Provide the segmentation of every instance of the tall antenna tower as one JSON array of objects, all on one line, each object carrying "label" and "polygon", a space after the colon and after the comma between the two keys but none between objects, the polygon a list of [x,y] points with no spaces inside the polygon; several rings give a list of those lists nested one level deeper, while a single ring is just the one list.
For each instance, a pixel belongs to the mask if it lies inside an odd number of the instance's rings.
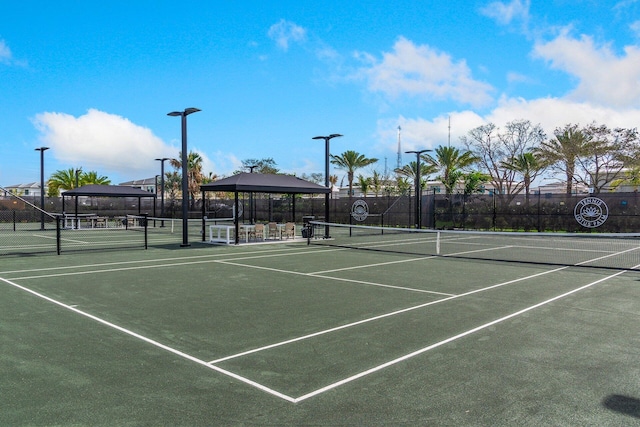
[{"label": "tall antenna tower", "polygon": [[397,169],[400,169],[402,166],[402,157],[401,152],[402,154],[401,147],[401,128],[402,127],[398,126],[397,131]]},{"label": "tall antenna tower", "polygon": [[448,121],[449,119],[448,128],[448,145],[450,148],[451,131],[451,118],[449,114]]}]

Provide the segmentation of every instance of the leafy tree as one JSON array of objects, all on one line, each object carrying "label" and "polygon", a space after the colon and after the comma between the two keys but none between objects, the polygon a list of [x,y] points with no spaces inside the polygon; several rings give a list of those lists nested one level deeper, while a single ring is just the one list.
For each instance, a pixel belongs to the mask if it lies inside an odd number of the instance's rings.
[{"label": "leafy tree", "polygon": [[563,128],[556,128],[554,131],[554,138],[542,142],[538,148],[537,152],[546,164],[550,165],[551,169],[565,174],[566,180],[566,194],[571,196],[575,177],[576,163],[579,157],[585,153],[585,148],[589,137],[581,130],[577,124],[568,124]]},{"label": "leafy tree", "polygon": [[270,174],[279,174],[280,172],[278,168],[276,163],[273,158],[265,158],[261,159],[247,159],[242,161],[242,168],[233,172],[234,175],[239,173],[246,172],[250,172],[251,167],[255,166],[254,171],[255,173]]},{"label": "leafy tree", "polygon": [[492,183],[498,193],[500,200],[506,204],[525,188],[523,181],[517,179],[519,171],[506,167],[505,162],[509,162],[520,157],[523,153],[531,151],[539,146],[545,139],[545,135],[540,125],[533,125],[529,120],[516,120],[506,124],[502,131],[492,123],[478,127],[470,131],[462,140],[475,157],[482,170],[489,174]]},{"label": "leafy tree", "polygon": [[352,150],[348,150],[338,156],[334,155],[330,155],[332,164],[336,165],[338,168],[346,171],[349,185],[349,196],[351,199],[352,195],[353,183],[355,170],[365,167],[378,161],[376,158],[367,158],[363,155]]},{"label": "leafy tree", "polygon": [[461,175],[454,172],[463,170],[477,161],[477,159],[469,150],[461,153],[459,149],[454,147],[440,145],[435,150],[435,157],[430,155],[424,155],[425,160],[435,167],[435,170],[440,171],[439,179],[443,184],[447,195],[453,194],[457,181],[453,175],[456,175],[458,179]]},{"label": "leafy tree", "polygon": [[304,172],[300,177],[300,178],[313,183],[319,184],[323,183],[324,175],[323,173],[312,173],[308,175]]},{"label": "leafy tree", "polygon": [[625,171],[623,176],[616,179],[611,183],[612,189],[616,189],[622,185],[629,185],[633,187],[635,192],[637,192],[640,185],[640,166],[634,166],[629,169]]},{"label": "leafy tree", "polygon": [[586,139],[583,151],[577,160],[577,170],[575,175],[576,181],[592,188],[593,193],[597,194],[610,184],[624,175],[624,170],[636,160],[636,156],[634,152],[638,138],[637,129],[610,129],[604,125],[598,125],[594,123],[583,129]]}]

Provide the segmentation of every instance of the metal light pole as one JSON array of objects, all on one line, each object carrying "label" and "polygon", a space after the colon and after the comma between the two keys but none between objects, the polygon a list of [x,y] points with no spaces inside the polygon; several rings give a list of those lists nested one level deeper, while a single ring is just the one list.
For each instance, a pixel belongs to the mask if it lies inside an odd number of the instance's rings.
[{"label": "metal light pole", "polygon": [[[161,216],[163,219],[165,215],[164,210],[164,201],[165,197],[164,196],[165,186],[164,175],[165,177],[164,170],[164,162],[170,158],[157,158],[154,160],[162,162],[161,163],[161,177],[160,181],[161,201]],[[162,221],[161,226],[164,226],[164,221]]]},{"label": "metal light pole", "polygon": [[[325,186],[330,189],[329,172],[329,156],[330,158],[329,142],[332,138],[344,136],[340,134],[332,134],[328,136],[316,136],[311,139],[323,139],[325,142]],[[329,224],[329,192],[325,196],[325,222]],[[324,238],[327,239],[329,238],[329,227],[328,224],[325,228],[325,234]]]},{"label": "metal light pole", "polygon": [[183,242],[180,246],[185,247],[189,246],[188,239],[188,167],[187,144],[187,124],[186,117],[190,114],[201,111],[200,109],[194,108],[188,108],[183,111],[176,111],[166,114],[169,116],[181,116],[182,144],[182,151],[181,155],[182,169],[182,203],[183,237]]},{"label": "metal light pole", "polygon": [[40,151],[40,197],[41,219],[41,230],[45,230],[44,223],[45,219],[44,218],[44,193],[45,189],[44,184],[44,152],[50,148],[48,147],[40,147],[35,149],[35,151]]},{"label": "metal light pole", "polygon": [[424,150],[412,151],[406,151],[407,154],[415,153],[417,158],[416,163],[415,191],[416,204],[415,208],[416,216],[416,228],[420,229],[422,224],[421,211],[421,165],[420,161],[422,153],[433,151],[429,149],[422,149]]}]

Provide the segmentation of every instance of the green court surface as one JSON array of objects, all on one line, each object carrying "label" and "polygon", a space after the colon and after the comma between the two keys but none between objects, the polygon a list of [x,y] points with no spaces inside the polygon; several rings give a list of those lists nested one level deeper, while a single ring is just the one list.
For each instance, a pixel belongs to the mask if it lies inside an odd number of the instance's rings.
[{"label": "green court surface", "polygon": [[542,265],[352,250],[326,246],[307,246],[305,242],[218,246],[196,243],[185,249],[176,244],[142,250],[79,251],[64,254],[0,258],[0,406],[0,426],[71,425],[169,425],[174,426],[263,425],[381,426],[385,425],[482,426],[574,426],[629,425],[640,422],[640,271]]}]

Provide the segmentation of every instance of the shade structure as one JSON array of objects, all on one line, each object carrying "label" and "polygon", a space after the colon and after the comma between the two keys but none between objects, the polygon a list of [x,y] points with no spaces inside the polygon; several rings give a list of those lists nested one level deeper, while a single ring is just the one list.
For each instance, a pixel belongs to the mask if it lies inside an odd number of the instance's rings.
[{"label": "shade structure", "polygon": [[65,191],[61,194],[64,196],[85,196],[108,197],[147,197],[152,198],[156,197],[157,194],[137,188],[126,186],[102,185],[92,184]]},{"label": "shade structure", "polygon": [[331,189],[290,175],[264,174],[256,173],[240,173],[211,183],[205,184],[200,187],[203,192],[210,191],[237,192],[276,193],[283,194],[326,194],[330,193]]},{"label": "shade structure", "polygon": [[[240,173],[233,176],[226,178],[207,184],[201,185],[201,189],[204,199],[204,193],[209,191],[226,192],[233,192],[235,195],[235,212],[238,212],[238,193],[242,192],[255,193],[298,194],[327,194],[331,192],[330,188],[313,183],[291,175],[262,174],[258,173]],[[239,243],[238,217],[236,215],[234,219],[235,233],[235,244]],[[203,240],[204,238],[204,228],[203,230]]]},{"label": "shade structure", "polygon": [[140,213],[141,204],[140,201],[143,198],[155,198],[156,194],[133,187],[91,184],[62,192],[62,200],[63,212],[65,209],[65,199],[68,197],[74,197],[76,201],[75,208],[75,213],[78,213],[77,201],[79,196],[96,197],[109,197],[120,198],[133,197],[138,199],[138,212]]}]

